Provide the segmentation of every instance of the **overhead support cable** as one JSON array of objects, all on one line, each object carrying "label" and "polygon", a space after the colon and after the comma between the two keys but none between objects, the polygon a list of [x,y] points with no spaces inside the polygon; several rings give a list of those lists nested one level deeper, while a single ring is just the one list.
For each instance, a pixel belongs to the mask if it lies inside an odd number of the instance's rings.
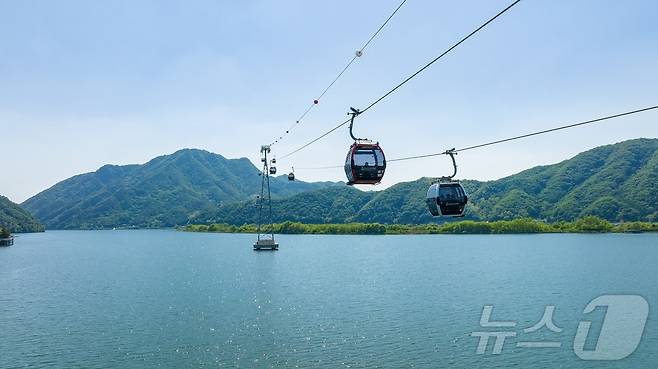
[{"label": "overhead support cable", "polygon": [[358,58],[362,56],[364,51],[384,28],[406,2],[408,0],[403,0],[380,26],[371,36],[361,48],[357,49],[352,57],[349,61],[333,80],[330,82],[305,110],[285,132],[280,137],[273,141],[270,145],[273,145],[279,142],[289,134],[307,115],[315,107],[326,94]]},{"label": "overhead support cable", "polygon": [[[420,74],[436,62],[452,51],[464,42],[480,31],[520,2],[522,0],[516,0],[491,18],[454,44],[442,53],[419,69],[383,95],[375,100],[365,108],[361,110],[361,114],[367,111],[386,98],[401,87]],[[300,151],[330,134],[339,128],[349,123],[349,119],[339,124],[323,134],[300,147],[281,157],[286,158]]]},{"label": "overhead support cable", "polygon": [[[607,116],[572,124],[557,127],[544,130],[507,138],[484,143],[466,147],[454,150],[455,153],[462,152],[479,148],[498,144],[521,139],[553,132],[590,124],[630,115],[636,114],[656,109],[658,109],[658,105],[649,107],[626,112]],[[388,162],[395,162],[430,157],[447,154],[445,151],[440,153],[437,153],[413,156],[399,158],[388,160]]]},{"label": "overhead support cable", "polygon": [[[391,159],[387,160],[387,163],[419,159],[444,155],[449,155],[450,152],[457,153],[503,143],[522,139],[530,137],[554,132],[605,121],[658,109],[658,105],[648,107],[625,112],[606,116],[571,124],[565,125],[543,130],[502,139],[500,139],[466,147],[457,149],[453,149],[441,152],[403,157]],[[317,169],[327,169],[342,168],[342,166],[323,166],[325,167],[303,168],[297,168],[306,170]]]}]

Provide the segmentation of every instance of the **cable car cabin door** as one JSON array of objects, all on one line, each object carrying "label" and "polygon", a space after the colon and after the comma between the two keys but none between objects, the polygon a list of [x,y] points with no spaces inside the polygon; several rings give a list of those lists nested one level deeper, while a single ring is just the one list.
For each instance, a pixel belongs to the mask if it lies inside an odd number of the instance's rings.
[{"label": "cable car cabin door", "polygon": [[439,185],[438,202],[442,215],[447,216],[460,217],[464,215],[464,211],[467,200],[465,193],[461,185],[457,183],[444,183]]},{"label": "cable car cabin door", "polygon": [[427,193],[427,203],[428,209],[433,216],[445,216],[460,217],[464,216],[465,209],[468,199],[462,186],[457,182],[449,182],[445,183],[435,183],[430,186]]}]

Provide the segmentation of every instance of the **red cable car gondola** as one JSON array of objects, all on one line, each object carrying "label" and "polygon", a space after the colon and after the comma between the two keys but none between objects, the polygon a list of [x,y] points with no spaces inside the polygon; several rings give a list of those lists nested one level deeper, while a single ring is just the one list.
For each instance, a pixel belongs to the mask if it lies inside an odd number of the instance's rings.
[{"label": "red cable car gondola", "polygon": [[354,136],[352,131],[354,119],[360,112],[357,109],[351,108],[352,112],[347,114],[353,115],[350,122],[350,135],[354,141],[349,150],[346,157],[344,169],[348,180],[347,185],[362,184],[367,184],[374,185],[380,183],[384,175],[386,167],[386,161],[384,153],[379,144],[366,139],[359,139]]},{"label": "red cable car gondola", "polygon": [[348,180],[347,185],[360,184],[370,184],[372,185],[380,183],[384,175],[386,166],[386,162],[384,154],[378,143],[374,143],[355,142],[351,146],[347,154],[345,165],[345,170]]}]

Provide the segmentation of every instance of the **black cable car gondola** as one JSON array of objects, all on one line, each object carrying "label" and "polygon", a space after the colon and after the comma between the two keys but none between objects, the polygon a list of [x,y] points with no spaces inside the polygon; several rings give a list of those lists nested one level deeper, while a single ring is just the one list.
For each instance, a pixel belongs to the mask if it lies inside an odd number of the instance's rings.
[{"label": "black cable car gondola", "polygon": [[352,115],[349,128],[350,130],[350,135],[354,141],[347,154],[344,168],[348,180],[347,185],[362,184],[370,184],[372,185],[380,183],[384,175],[386,167],[386,162],[384,153],[378,143],[374,143],[367,139],[359,139],[354,136],[352,131],[354,119],[360,112],[357,109],[351,108],[352,112],[347,114]]},{"label": "black cable car gondola", "polygon": [[293,181],[295,180],[294,167],[291,167],[291,171],[288,175],[288,179],[289,181]]},{"label": "black cable car gondola", "polygon": [[441,177],[437,183],[433,183],[428,190],[426,200],[428,208],[432,216],[442,216],[463,217],[468,198],[462,186],[458,181],[453,179],[457,172],[457,168],[454,156],[456,154],[453,149],[445,152],[452,160],[454,171],[452,175],[448,177]]}]

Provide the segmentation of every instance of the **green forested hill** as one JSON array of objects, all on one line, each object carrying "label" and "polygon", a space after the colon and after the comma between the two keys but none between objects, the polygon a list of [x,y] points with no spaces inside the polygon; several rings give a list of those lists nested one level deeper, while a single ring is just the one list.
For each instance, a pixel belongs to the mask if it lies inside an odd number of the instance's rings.
[{"label": "green forested hill", "polygon": [[599,147],[580,154],[573,158],[554,165],[537,167],[503,179],[483,184],[472,196],[476,211],[481,218],[509,219],[519,216],[527,216],[554,221],[559,220],[569,220],[588,215],[594,215],[612,221],[646,220],[653,221],[658,220],[658,139],[637,139],[616,144]]},{"label": "green forested hill", "polygon": [[[186,224],[189,217],[204,210],[213,209],[222,204],[246,200],[260,192],[261,180],[257,174],[259,170],[247,159],[227,159],[222,156],[201,150],[185,149],[172,154],[158,157],[145,164],[120,166],[106,165],[94,172],[78,175],[63,181],[25,201],[22,205],[50,229],[133,227],[162,227]],[[272,178],[272,194],[276,197],[282,197],[306,191],[338,185],[334,183],[308,183],[297,181],[290,183],[283,177]]]},{"label": "green forested hill", "polygon": [[13,233],[15,232],[19,233],[24,232],[38,232],[43,231],[43,226],[36,221],[29,213],[16,204],[12,202],[4,196],[0,196],[0,228],[4,228]]},{"label": "green forested hill", "polygon": [[[486,182],[462,181],[470,198],[466,219],[500,220],[528,217],[550,221],[571,220],[588,215],[595,215],[611,221],[658,220],[658,139],[637,139],[593,149],[554,165],[536,167],[499,180]],[[425,194],[431,180],[425,177],[414,182],[400,183],[380,192],[363,192],[346,186],[327,190],[301,193],[288,198],[275,200],[273,212],[275,222],[292,221],[311,223],[371,222],[416,224],[437,221],[428,215],[424,202]],[[194,221],[200,223],[222,223],[237,224],[252,223],[256,222],[255,201],[236,204],[227,204],[209,212],[200,212]]]}]

